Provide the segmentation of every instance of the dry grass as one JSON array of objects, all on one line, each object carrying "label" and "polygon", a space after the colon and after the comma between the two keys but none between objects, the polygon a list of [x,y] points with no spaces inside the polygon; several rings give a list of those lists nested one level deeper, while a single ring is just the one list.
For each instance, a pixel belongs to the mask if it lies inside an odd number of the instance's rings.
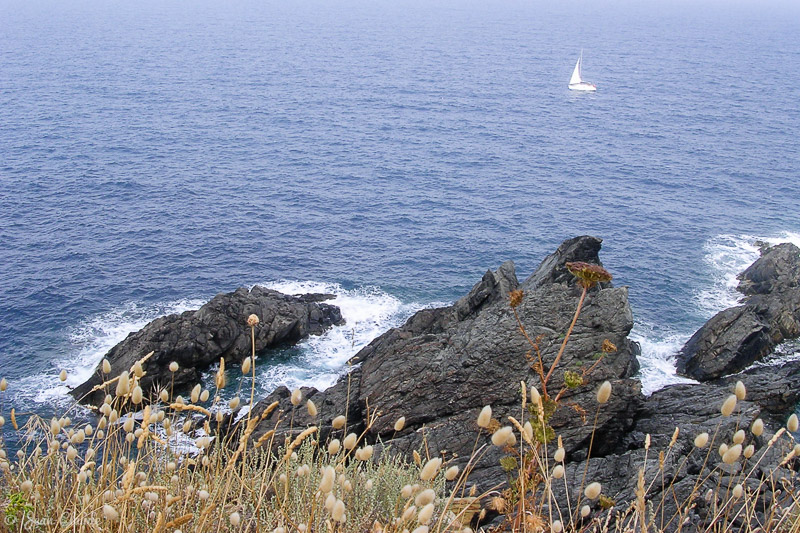
[{"label": "dry grass", "polygon": [[[470,532],[488,508],[506,515],[506,531],[661,531],[682,528],[694,504],[703,499],[714,518],[707,531],[769,531],[798,533],[800,510],[796,477],[782,485],[761,471],[768,454],[781,453],[783,466],[794,467],[800,450],[789,431],[782,429],[758,453],[742,445],[747,432],[758,433],[760,426],[727,436],[710,427],[691,453],[703,457],[703,467],[690,498],[667,517],[664,496],[649,497],[655,485],[663,496],[674,481],[663,470],[680,432],[663,451],[649,450],[649,436],[634,502],[615,508],[600,484],[586,478],[587,468],[565,469],[561,441],[550,458],[546,441],[555,437],[547,422],[559,403],[547,395],[546,384],[556,367],[538,369],[544,391],[521,384],[519,416],[500,420],[491,419],[490,407],[475,413],[478,427],[495,428],[491,441],[507,453],[501,464],[511,480],[505,489],[482,495],[468,490],[471,466],[486,453],[488,444],[477,448],[466,467],[459,470],[434,458],[415,456],[410,462],[384,452],[379,458],[361,436],[345,436],[346,424],[320,443],[316,426],[305,427],[292,441],[274,443],[276,432],[268,432],[256,444],[249,439],[254,428],[271,410],[258,418],[242,417],[242,432],[214,433],[223,413],[216,393],[196,387],[187,402],[165,389],[148,403],[142,399],[138,381],[144,374],[140,364],[103,384],[108,394],[95,425],[73,423],[66,415],[48,421],[30,414],[22,426],[12,409],[0,423],[13,425],[21,440],[20,451],[12,458],[0,450],[0,530],[57,532],[134,531],[384,532],[389,533]],[[767,489],[777,498],[764,523],[758,524],[755,496]],[[598,413],[613,392],[607,383],[598,388]],[[297,392],[292,398],[295,409],[306,409],[315,417],[316,406],[303,401]],[[651,458],[658,457],[660,466],[654,474],[645,468]],[[701,493],[706,482],[723,478],[710,493]],[[725,403],[724,414],[736,416],[735,400]],[[225,386],[222,363],[216,386]],[[736,387],[735,394],[743,399],[744,387]],[[248,323],[254,331],[258,321],[251,316]],[[255,363],[244,366],[255,377]],[[0,403],[7,384],[0,381]],[[256,401],[251,387],[249,407]],[[368,429],[375,419],[365,421]]]}]

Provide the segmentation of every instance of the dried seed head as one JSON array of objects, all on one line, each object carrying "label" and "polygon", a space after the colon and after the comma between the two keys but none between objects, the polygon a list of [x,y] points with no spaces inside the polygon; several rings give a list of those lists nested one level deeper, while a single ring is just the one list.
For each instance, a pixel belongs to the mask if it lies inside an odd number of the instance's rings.
[{"label": "dried seed head", "polygon": [[733,412],[736,406],[737,400],[736,395],[731,394],[723,403],[720,410],[723,416],[730,416]]},{"label": "dried seed head", "polygon": [[435,477],[438,472],[440,468],[442,463],[442,459],[437,457],[429,460],[427,462],[423,467],[420,473],[420,479],[423,481],[429,481]]},{"label": "dried seed head", "polygon": [[552,477],[556,479],[560,479],[563,478],[565,472],[564,467],[562,464],[557,464],[553,469],[552,473]]},{"label": "dried seed head", "polygon": [[436,497],[435,492],[431,489],[425,489],[419,493],[416,497],[414,501],[415,505],[421,507],[429,504],[434,502]]},{"label": "dried seed head", "polygon": [[140,386],[138,384],[133,390],[132,394],[131,395],[131,401],[135,404],[137,405],[141,403],[143,399],[143,392]]},{"label": "dried seed head", "polygon": [[322,475],[319,487],[320,492],[324,494],[330,492],[333,488],[335,480],[336,474],[335,469],[331,466],[327,466],[322,469]]},{"label": "dried seed head", "polygon": [[560,520],[556,520],[552,522],[551,527],[551,532],[554,533],[561,533],[563,530],[563,526],[561,521]]},{"label": "dried seed head", "polygon": [[742,381],[736,381],[734,392],[737,399],[741,401],[745,400],[746,394],[746,388]]},{"label": "dried seed head", "polygon": [[241,368],[242,374],[245,375],[249,374],[251,367],[251,358],[249,355],[243,362]]},{"label": "dried seed head", "polygon": [[698,448],[704,448],[707,444],[709,439],[709,435],[706,431],[697,435],[694,441],[695,446]]},{"label": "dried seed head", "polygon": [[521,290],[514,290],[509,292],[510,306],[514,308],[518,307],[522,301],[525,293]]},{"label": "dried seed head", "polygon": [[229,401],[229,407],[233,410],[237,409],[239,407],[240,403],[240,399],[237,395]]},{"label": "dried seed head", "polygon": [[725,464],[731,464],[737,461],[741,455],[742,451],[742,444],[736,444],[729,448],[723,455],[722,459]]},{"label": "dried seed head", "polygon": [[162,402],[167,402],[169,399],[169,394],[167,390],[166,389],[162,389],[159,393],[159,397]]},{"label": "dried seed head", "polygon": [[410,498],[413,494],[413,489],[412,485],[408,484],[402,487],[401,492],[401,496],[406,499]]},{"label": "dried seed head", "polygon": [[729,447],[726,443],[722,443],[719,447],[718,451],[720,456],[722,457],[728,451]]},{"label": "dried seed head", "polygon": [[591,500],[594,500],[600,495],[602,488],[601,484],[598,482],[593,482],[586,486],[584,492],[585,496]]},{"label": "dried seed head", "polygon": [[339,415],[333,419],[331,424],[334,430],[335,429],[340,429],[344,427],[346,422],[346,420],[345,416],[341,415]]},{"label": "dried seed head", "polygon": [[505,426],[500,428],[495,431],[491,438],[492,444],[501,447],[505,446],[508,441],[510,436],[513,434],[513,430],[511,426]]},{"label": "dried seed head", "polygon": [[733,488],[732,493],[734,499],[738,499],[742,497],[743,493],[743,488],[741,484],[738,484]]},{"label": "dried seed head", "polygon": [[250,314],[247,319],[247,325],[251,327],[251,328],[254,327],[259,324],[259,317],[255,314]]},{"label": "dried seed head", "polygon": [[744,448],[743,453],[744,457],[748,459],[754,454],[755,449],[753,444],[751,444]]},{"label": "dried seed head", "polygon": [[597,401],[599,404],[603,404],[607,403],[610,397],[612,389],[611,383],[608,381],[604,381],[600,387],[597,392]]},{"label": "dried seed head", "polygon": [[612,280],[612,276],[609,272],[599,265],[582,262],[567,262],[565,265],[568,271],[577,278],[580,285],[588,289],[594,287],[597,283],[604,282],[608,282]]},{"label": "dried seed head", "polygon": [[125,421],[123,425],[123,429],[127,432],[129,432],[133,431],[135,422],[134,418],[130,415]]},{"label": "dried seed head", "polygon": [[107,359],[103,359],[102,364],[102,372],[105,374],[109,374],[111,371],[111,367],[110,363]]},{"label": "dried seed head", "polygon": [[132,373],[138,378],[141,378],[144,374],[143,368],[141,362],[137,360],[131,368]]},{"label": "dried seed head", "polygon": [[591,509],[589,505],[583,505],[581,508],[580,513],[582,518],[586,518],[591,512]]},{"label": "dried seed head", "polygon": [[117,397],[122,397],[128,395],[130,391],[129,384],[129,375],[128,371],[123,371],[120,375],[117,383],[115,393]]},{"label": "dried seed head", "polygon": [[477,419],[477,425],[482,428],[487,428],[491,420],[492,414],[492,408],[488,405],[482,408]]},{"label": "dried seed head", "polygon": [[523,427],[523,431],[525,440],[529,443],[533,443],[534,434],[532,425],[531,425],[530,421],[526,421]]},{"label": "dried seed head", "polygon": [[532,404],[539,406],[541,406],[542,401],[541,400],[541,396],[538,390],[535,386],[531,386],[530,391],[531,400]]},{"label": "dried seed head", "polygon": [[331,455],[336,455],[339,451],[341,448],[341,444],[339,440],[340,439],[333,439],[328,445],[328,454]]},{"label": "dried seed head", "polygon": [[343,444],[345,449],[350,450],[354,449],[357,443],[357,435],[354,433],[349,433],[345,438]]},{"label": "dried seed head", "polygon": [[296,406],[299,405],[302,400],[302,393],[300,389],[296,389],[292,391],[290,399],[291,403]]},{"label": "dried seed head", "polygon": [[451,481],[455,479],[458,475],[459,471],[459,467],[455,465],[450,467],[445,471],[445,478],[447,481]]},{"label": "dried seed head", "polygon": [[345,506],[344,502],[339,498],[334,505],[331,513],[331,517],[336,521],[342,523],[345,521]]},{"label": "dried seed head", "polygon": [[406,420],[404,416],[400,416],[396,421],[394,425],[394,431],[396,432],[400,432],[405,426],[405,424]]},{"label": "dried seed head", "polygon": [[402,517],[402,521],[405,522],[411,521],[415,516],[416,514],[416,506],[412,505],[413,506],[410,506],[403,512]]},{"label": "dried seed head", "polygon": [[434,503],[429,503],[421,508],[418,514],[417,519],[418,522],[423,525],[427,525],[430,521],[434,510]]},{"label": "dried seed head", "polygon": [[316,417],[318,412],[316,406],[312,400],[308,400],[306,404],[307,410],[310,416],[312,417]]},{"label": "dried seed head", "polygon": [[227,380],[225,370],[225,359],[220,357],[219,367],[215,376],[215,386],[219,389],[223,389],[226,385]]},{"label": "dried seed head", "polygon": [[797,414],[793,413],[789,418],[786,426],[788,430],[789,431],[793,433],[797,432],[799,423]]},{"label": "dried seed head", "polygon": [[669,445],[670,448],[675,445],[680,433],[680,429],[676,426],[671,439]]},{"label": "dried seed head", "polygon": [[174,361],[172,361],[169,365],[169,371],[173,373],[178,371],[179,367],[178,363]]},{"label": "dried seed head", "polygon": [[202,392],[202,388],[200,384],[198,382],[193,388],[191,392],[190,397],[191,403],[197,403],[199,399],[200,393]]},{"label": "dried seed head", "polygon": [[67,371],[64,369],[62,369],[59,375],[59,378],[62,382],[66,380],[67,378]]},{"label": "dried seed head", "polygon": [[422,462],[421,457],[418,451],[416,450],[412,450],[412,456],[414,461],[417,466],[421,466]]},{"label": "dried seed head", "polygon": [[758,418],[753,423],[751,429],[752,434],[757,437],[762,435],[764,428],[764,424],[762,419]]},{"label": "dried seed head", "polygon": [[733,436],[733,440],[734,444],[742,444],[745,438],[745,434],[744,430],[740,429]]},{"label": "dried seed head", "polygon": [[558,447],[554,454],[554,460],[559,463],[564,461],[565,455],[565,449],[562,447]]},{"label": "dried seed head", "polygon": [[104,504],[102,508],[103,516],[108,520],[115,522],[119,520],[119,514],[117,510],[112,506],[108,504]]}]

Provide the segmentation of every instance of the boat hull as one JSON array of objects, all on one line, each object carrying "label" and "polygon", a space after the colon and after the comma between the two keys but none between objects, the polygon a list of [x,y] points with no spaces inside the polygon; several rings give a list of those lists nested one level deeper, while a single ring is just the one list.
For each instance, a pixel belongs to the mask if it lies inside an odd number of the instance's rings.
[{"label": "boat hull", "polygon": [[577,83],[569,84],[568,87],[570,90],[586,92],[591,92],[597,90],[596,86],[590,83],[586,82]]}]

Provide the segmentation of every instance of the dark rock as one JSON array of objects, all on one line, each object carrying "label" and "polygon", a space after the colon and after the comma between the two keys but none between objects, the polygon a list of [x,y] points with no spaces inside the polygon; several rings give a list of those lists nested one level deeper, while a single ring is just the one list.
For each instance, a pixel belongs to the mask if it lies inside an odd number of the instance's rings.
[{"label": "dark rock", "polygon": [[[480,434],[475,420],[483,405],[492,405],[495,418],[507,424],[506,415],[519,416],[520,381],[538,385],[538,374],[531,368],[537,355],[521,333],[509,301],[509,291],[520,289],[526,294],[516,310],[531,339],[537,339],[546,370],[552,364],[577,306],[581,289],[563,266],[566,261],[581,261],[599,264],[600,239],[581,237],[564,242],[524,283],[518,283],[512,262],[505,263],[495,272],[487,272],[468,294],[449,307],[422,310],[413,316],[402,327],[389,330],[360,351],[350,362],[361,366],[324,392],[313,391],[322,440],[330,434],[332,418],[348,412],[349,431],[362,432],[369,415],[380,414],[365,436],[370,442],[389,441],[393,453],[409,453],[424,443],[432,454],[443,453],[449,458],[457,455],[463,463],[470,455],[477,435],[481,444],[488,441],[487,433]],[[608,379],[615,385],[611,401],[599,412],[594,451],[600,455],[617,449],[641,401],[639,382],[630,377],[638,368],[635,356],[638,347],[627,338],[633,323],[626,288],[614,288],[607,284],[590,291],[561,361],[547,388],[554,397],[564,386],[564,370],[586,370],[596,363],[583,386],[565,391],[560,402],[565,405],[552,419],[553,428],[569,443],[568,454],[584,455],[592,433],[592,419],[597,407],[596,392],[599,383]],[[491,449],[476,466],[471,481],[488,487],[506,478],[498,462],[500,450]],[[286,397],[277,391],[258,404],[257,412],[277,399],[285,415],[293,408]],[[276,426],[278,412],[261,423],[253,435],[255,439]],[[312,422],[305,410],[297,408],[291,417],[295,428]],[[617,352],[599,357],[605,339],[616,345]],[[392,427],[399,416],[406,417],[406,427],[397,435]],[[288,424],[278,425],[278,432],[289,433]]]},{"label": "dark rock", "polygon": [[[339,308],[319,301],[330,299],[330,295],[287,296],[276,291],[257,286],[251,289],[241,288],[232,293],[218,295],[197,310],[160,317],[112,348],[105,357],[111,363],[112,371],[111,376],[103,376],[100,364],[90,379],[73,390],[71,394],[81,402],[96,405],[101,403],[106,392],[102,390],[90,392],[95,386],[131,367],[134,363],[150,352],[155,352],[142,366],[146,374],[139,382],[146,396],[158,388],[171,383],[177,388],[198,382],[202,371],[222,357],[228,362],[240,362],[251,353],[251,332],[246,320],[250,314],[256,314],[261,322],[255,327],[255,350],[258,355],[270,348],[286,343],[294,343],[310,335],[319,335],[331,326],[344,323]],[[173,360],[181,367],[174,375],[167,368]]]},{"label": "dark rock", "polygon": [[702,381],[713,379],[738,372],[769,355],[780,342],[800,336],[800,249],[788,243],[766,249],[758,260],[740,275],[739,291],[746,296],[742,305],[724,310],[716,315],[692,336],[677,356],[677,373]]}]

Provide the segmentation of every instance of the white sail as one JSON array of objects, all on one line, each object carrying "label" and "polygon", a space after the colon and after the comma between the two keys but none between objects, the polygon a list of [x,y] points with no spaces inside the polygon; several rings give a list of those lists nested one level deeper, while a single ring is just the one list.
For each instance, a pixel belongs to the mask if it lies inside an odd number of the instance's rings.
[{"label": "white sail", "polygon": [[582,82],[580,69],[581,67],[581,63],[582,55],[578,60],[576,64],[573,72],[569,82],[570,85],[583,83]]}]

